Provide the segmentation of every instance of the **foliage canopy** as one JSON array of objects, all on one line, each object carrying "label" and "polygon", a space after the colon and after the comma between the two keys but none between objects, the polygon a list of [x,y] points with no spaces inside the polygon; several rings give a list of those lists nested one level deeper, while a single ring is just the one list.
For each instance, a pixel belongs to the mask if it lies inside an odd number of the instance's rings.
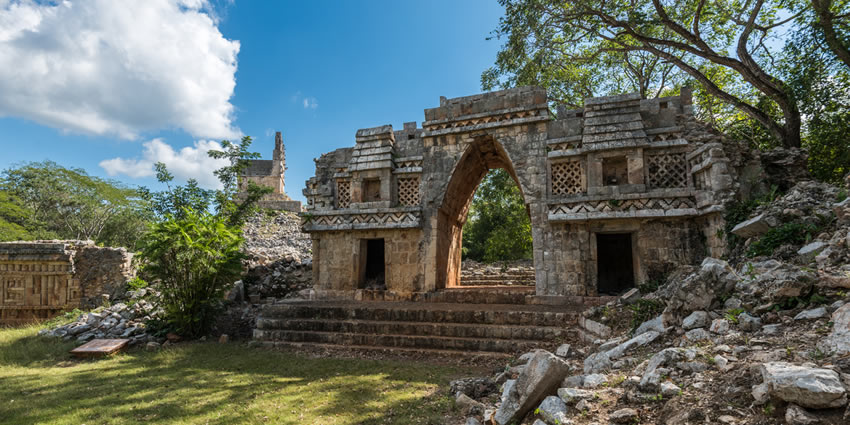
[{"label": "foliage canopy", "polygon": [[477,189],[471,204],[468,220],[463,228],[463,253],[466,258],[489,262],[529,259],[532,253],[532,241],[530,220],[524,204],[522,193],[508,172],[503,169],[494,169],[486,176]]}]

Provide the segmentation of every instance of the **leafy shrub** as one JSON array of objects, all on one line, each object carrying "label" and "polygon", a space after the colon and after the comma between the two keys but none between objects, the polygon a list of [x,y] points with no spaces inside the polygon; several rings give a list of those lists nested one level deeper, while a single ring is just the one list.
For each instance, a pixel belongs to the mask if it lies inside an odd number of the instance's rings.
[{"label": "leafy shrub", "polygon": [[138,277],[134,277],[134,278],[127,282],[127,286],[128,286],[130,290],[136,290],[148,287],[148,283],[144,280]]},{"label": "leafy shrub", "polygon": [[794,244],[799,245],[811,240],[812,236],[819,230],[819,227],[811,223],[791,222],[771,229],[756,241],[750,245],[747,254],[750,257],[766,255],[771,255],[777,247],[787,244]]},{"label": "leafy shrub", "polygon": [[147,261],[145,273],[158,281],[159,296],[158,303],[164,313],[164,322],[174,331],[182,335],[193,337],[201,335],[209,330],[221,305],[222,298],[228,286],[240,277],[242,255],[239,249],[242,241],[239,227],[227,225],[227,217],[185,209],[180,218],[172,217],[152,225],[142,241],[141,255]]}]

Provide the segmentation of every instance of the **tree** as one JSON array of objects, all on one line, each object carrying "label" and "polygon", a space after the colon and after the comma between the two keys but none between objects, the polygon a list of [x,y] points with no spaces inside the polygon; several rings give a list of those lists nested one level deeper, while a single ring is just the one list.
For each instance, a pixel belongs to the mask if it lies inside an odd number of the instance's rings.
[{"label": "tree", "polygon": [[532,243],[530,219],[524,204],[521,192],[508,172],[503,169],[497,169],[490,172],[476,190],[470,209],[469,218],[463,229],[463,251],[466,257],[479,261],[493,262],[514,260],[531,258]]},{"label": "tree", "polygon": [[838,183],[850,170],[850,139],[846,138],[850,130],[850,69],[830,47],[819,25],[816,10],[799,16],[795,30],[789,33],[782,55],[779,59],[779,69],[799,100],[804,120],[804,133],[803,146],[807,148],[809,153],[809,169],[813,176],[822,180]]},{"label": "tree", "polygon": [[0,190],[0,241],[32,240],[36,237],[26,228],[31,226],[30,221],[31,213],[22,206],[20,201],[9,192],[4,190]]},{"label": "tree", "polygon": [[[764,127],[770,135],[784,146],[795,147],[801,144],[801,115],[793,91],[775,73],[775,53],[767,41],[802,13],[791,0],[716,1],[696,0],[681,0],[664,3],[660,0],[615,0],[611,1],[577,0],[566,2],[551,0],[500,0],[507,10],[495,35],[508,38],[500,53],[495,70],[485,71],[483,81],[492,81],[494,73],[523,75],[529,71],[527,63],[536,61],[540,68],[557,63],[602,63],[613,55],[623,55],[631,58],[638,54],[648,54],[669,65],[673,65],[701,86],[705,92],[741,111]],[[758,105],[759,98],[768,100],[778,108],[781,118],[777,119]],[[649,81],[662,81],[658,72],[649,72]],[[723,70],[725,81],[712,78],[718,69]],[[553,72],[537,70],[542,75],[549,75]]]},{"label": "tree", "polygon": [[246,137],[238,144],[222,140],[223,151],[208,151],[209,157],[230,159],[230,165],[214,171],[224,187],[220,190],[206,190],[199,188],[193,179],[184,186],[172,185],[173,177],[163,163],[156,164],[157,178],[168,190],[157,192],[145,191],[145,198],[150,200],[152,212],[157,219],[143,239],[140,257],[145,265],[143,271],[148,279],[155,282],[160,292],[159,304],[163,307],[165,315],[162,325],[165,329],[192,337],[201,335],[209,330],[222,303],[222,296],[242,272],[240,247],[243,241],[241,227],[247,214],[254,211],[256,202],[272,189],[254,185],[250,187],[248,196],[237,200],[238,178],[251,159],[260,156],[248,150],[252,139]]},{"label": "tree", "polygon": [[829,48],[840,61],[850,68],[850,9],[850,3],[846,0],[810,0],[816,16],[815,26],[820,29]]},{"label": "tree", "polygon": [[[104,231],[112,222],[120,217],[126,221],[128,217],[141,212],[141,201],[136,190],[127,187],[117,182],[88,175],[84,170],[64,167],[50,161],[30,163],[4,171],[0,184],[15,203],[31,215],[25,227],[31,232],[38,234],[47,234],[66,239],[89,239],[101,243],[110,243],[115,235],[105,237]],[[120,239],[131,243],[140,235],[128,233],[129,229],[125,229]],[[142,222],[144,217],[135,217]]]},{"label": "tree", "polygon": [[241,225],[254,209],[257,202],[265,195],[272,192],[272,188],[258,185],[252,181],[248,181],[246,191],[243,198],[237,202],[233,202],[239,191],[239,178],[250,164],[250,160],[260,158],[260,154],[248,151],[252,140],[249,136],[245,136],[238,145],[226,140],[222,141],[223,151],[213,150],[208,152],[210,157],[218,159],[228,159],[231,164],[214,171],[224,188],[216,193],[216,208],[219,214],[228,215],[230,225]]},{"label": "tree", "polygon": [[166,186],[166,190],[154,192],[145,187],[139,189],[140,195],[147,203],[150,214],[160,220],[164,220],[170,217],[181,218],[186,211],[204,211],[210,208],[216,191],[200,188],[196,179],[189,179],[185,185],[173,185],[174,176],[167,170],[166,164],[158,161],[155,166],[157,180]]}]

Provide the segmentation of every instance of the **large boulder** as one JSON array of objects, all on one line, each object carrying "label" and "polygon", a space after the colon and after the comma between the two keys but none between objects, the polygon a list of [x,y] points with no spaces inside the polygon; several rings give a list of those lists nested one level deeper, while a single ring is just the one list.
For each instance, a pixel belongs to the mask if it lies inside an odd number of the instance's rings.
[{"label": "large boulder", "polygon": [[820,344],[821,350],[837,356],[844,356],[850,353],[850,304],[846,304],[839,308],[832,314],[831,319],[833,323],[832,329],[830,333]]},{"label": "large boulder", "polygon": [[668,299],[667,306],[663,314],[668,324],[678,323],[685,317],[694,311],[708,310],[714,300],[720,294],[731,292],[740,279],[733,269],[725,261],[709,257],[703,260],[699,270],[687,276],[681,283],[675,282],[669,285],[662,297]]},{"label": "large boulder", "polygon": [[743,273],[745,278],[740,280],[735,287],[738,296],[746,302],[762,304],[772,304],[779,303],[790,298],[804,296],[810,292],[816,277],[811,271],[804,270],[797,266],[772,260],[747,264]]},{"label": "large boulder", "polygon": [[512,423],[517,423],[531,410],[538,406],[541,401],[548,395],[554,393],[560,384],[569,372],[570,368],[566,362],[551,353],[544,351],[538,351],[529,361],[526,368],[522,371],[516,380],[510,384],[506,383],[502,396],[501,404],[493,419],[498,425],[506,425]]},{"label": "large boulder", "polygon": [[841,382],[839,374],[833,370],[803,366],[799,366],[784,362],[770,362],[761,364],[760,368],[764,383],[767,387],[770,396],[808,408],[830,408],[841,407],[847,403],[846,391]]}]

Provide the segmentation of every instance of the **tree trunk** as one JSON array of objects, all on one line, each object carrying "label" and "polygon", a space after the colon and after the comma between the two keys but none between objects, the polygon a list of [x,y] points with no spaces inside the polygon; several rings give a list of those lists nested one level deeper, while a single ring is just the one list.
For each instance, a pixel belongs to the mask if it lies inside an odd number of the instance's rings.
[{"label": "tree trunk", "polygon": [[850,50],[844,45],[835,32],[834,24],[833,20],[834,16],[831,11],[832,0],[812,0],[812,4],[818,19],[818,24],[823,32],[826,42],[830,49],[846,66],[850,67]]}]

